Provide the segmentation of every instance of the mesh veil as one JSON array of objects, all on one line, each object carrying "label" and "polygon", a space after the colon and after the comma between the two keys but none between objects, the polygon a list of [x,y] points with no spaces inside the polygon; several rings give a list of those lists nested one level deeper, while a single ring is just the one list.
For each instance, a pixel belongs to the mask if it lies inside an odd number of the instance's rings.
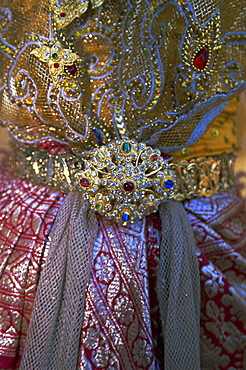
[{"label": "mesh veil", "polygon": [[162,224],[162,239],[160,253],[160,262],[158,271],[157,290],[164,337],[164,358],[166,370],[196,370],[200,369],[200,356],[199,352],[200,342],[199,336],[200,320],[200,287],[198,263],[193,232],[182,204],[177,202],[169,202],[160,205],[160,213]]},{"label": "mesh veil", "polygon": [[87,286],[91,269],[91,261],[93,246],[97,233],[97,219],[95,213],[88,210],[88,204],[82,200],[79,194],[69,193],[66,198],[59,212],[52,232],[50,249],[44,270],[43,270],[38,288],[23,358],[20,369],[25,370],[33,369],[37,370],[46,369],[52,370],[75,369],[77,364],[78,349],[83,318]]}]

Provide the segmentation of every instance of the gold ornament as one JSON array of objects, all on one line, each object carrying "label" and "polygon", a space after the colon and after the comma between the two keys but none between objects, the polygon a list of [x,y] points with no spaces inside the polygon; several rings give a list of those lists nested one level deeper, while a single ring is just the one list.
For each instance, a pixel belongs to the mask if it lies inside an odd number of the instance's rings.
[{"label": "gold ornament", "polygon": [[[59,77],[63,75],[65,66],[73,66],[75,61],[77,61],[80,59],[78,55],[74,53],[69,49],[65,49],[57,39],[56,41],[49,45],[44,44],[40,47],[32,50],[30,53],[38,58],[42,62],[48,63],[49,67],[49,72],[55,85],[57,85],[59,81]],[[73,69],[74,71],[72,74],[77,71],[76,65]]]}]

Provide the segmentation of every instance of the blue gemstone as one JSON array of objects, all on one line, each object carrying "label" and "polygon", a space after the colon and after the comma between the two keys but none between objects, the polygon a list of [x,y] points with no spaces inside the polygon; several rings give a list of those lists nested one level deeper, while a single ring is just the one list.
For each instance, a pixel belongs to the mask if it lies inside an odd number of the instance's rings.
[{"label": "blue gemstone", "polygon": [[129,221],[130,217],[129,214],[123,214],[122,217],[122,221],[126,222]]},{"label": "blue gemstone", "polygon": [[172,180],[167,180],[165,183],[165,187],[169,189],[173,188],[174,184]]}]

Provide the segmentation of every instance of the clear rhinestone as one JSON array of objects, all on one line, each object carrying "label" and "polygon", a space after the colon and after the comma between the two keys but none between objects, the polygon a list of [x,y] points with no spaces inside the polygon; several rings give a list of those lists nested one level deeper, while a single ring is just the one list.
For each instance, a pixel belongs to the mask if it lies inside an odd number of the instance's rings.
[{"label": "clear rhinestone", "polygon": [[148,202],[149,201],[145,198],[143,198],[142,201],[143,204],[147,204]]},{"label": "clear rhinestone", "polygon": [[108,167],[111,171],[112,170],[115,168],[115,165],[111,163],[111,164],[108,165]]},{"label": "clear rhinestone", "polygon": [[146,169],[147,168],[143,165],[141,165],[140,168],[141,171],[145,171]]},{"label": "clear rhinestone", "polygon": [[114,186],[115,183],[113,181],[109,181],[108,184],[110,186]]},{"label": "clear rhinestone", "polygon": [[108,203],[109,202],[109,198],[107,197],[106,197],[103,199],[105,203]]},{"label": "clear rhinestone", "polygon": [[92,177],[96,177],[97,176],[97,172],[96,171],[92,171],[91,174]]},{"label": "clear rhinestone", "polygon": [[118,176],[118,177],[120,180],[123,179],[124,176],[121,172]]},{"label": "clear rhinestone", "polygon": [[154,183],[156,186],[160,185],[160,180],[155,180]]},{"label": "clear rhinestone", "polygon": [[112,205],[107,205],[105,208],[106,211],[110,211],[112,207],[110,206]]},{"label": "clear rhinestone", "polygon": [[114,172],[112,172],[111,175],[112,178],[115,178],[116,177],[116,173]]},{"label": "clear rhinestone", "polygon": [[134,170],[135,173],[138,173],[140,171],[139,167],[135,167]]},{"label": "clear rhinestone", "polygon": [[130,204],[129,203],[125,203],[124,206],[124,208],[130,208]]},{"label": "clear rhinestone", "polygon": [[130,177],[131,175],[132,177],[132,172],[131,171],[127,171],[125,172],[126,176]]},{"label": "clear rhinestone", "polygon": [[97,192],[98,188],[97,187],[93,187],[92,190],[93,192]]},{"label": "clear rhinestone", "polygon": [[163,191],[163,189],[161,188],[157,188],[156,191],[158,194],[162,193]]},{"label": "clear rhinestone", "polygon": [[157,175],[157,177],[162,178],[164,177],[164,173],[163,172],[159,172]]},{"label": "clear rhinestone", "polygon": [[123,171],[123,167],[121,166],[117,166],[116,169],[116,171]]},{"label": "clear rhinestone", "polygon": [[140,212],[142,212],[146,211],[146,207],[145,206],[141,206],[140,208]]},{"label": "clear rhinestone", "polygon": [[148,157],[149,156],[145,153],[144,152],[141,156],[142,159],[147,159]]},{"label": "clear rhinestone", "polygon": [[134,178],[137,182],[138,181],[140,180],[140,176],[139,175],[135,175]]},{"label": "clear rhinestone", "polygon": [[94,183],[96,185],[100,185],[100,180],[95,180]]},{"label": "clear rhinestone", "polygon": [[155,197],[152,195],[149,196],[149,201],[152,201],[150,202],[154,201]]},{"label": "clear rhinestone", "polygon": [[152,148],[148,147],[147,149],[147,153],[152,153],[153,149],[152,151]]},{"label": "clear rhinestone", "polygon": [[107,186],[108,184],[107,180],[102,180],[102,184],[103,186]]},{"label": "clear rhinestone", "polygon": [[126,170],[131,170],[132,168],[132,166],[128,164],[125,166]]},{"label": "clear rhinestone", "polygon": [[120,187],[120,183],[116,182],[115,185],[115,187],[119,188]]},{"label": "clear rhinestone", "polygon": [[128,157],[125,158],[125,163],[130,163],[131,161],[132,160]]},{"label": "clear rhinestone", "polygon": [[117,160],[120,160],[124,157],[120,154],[118,154],[116,157]]},{"label": "clear rhinestone", "polygon": [[144,186],[142,185],[144,184],[140,183],[136,186],[140,189]]},{"label": "clear rhinestone", "polygon": [[113,152],[116,153],[118,152],[118,148],[113,148]]}]

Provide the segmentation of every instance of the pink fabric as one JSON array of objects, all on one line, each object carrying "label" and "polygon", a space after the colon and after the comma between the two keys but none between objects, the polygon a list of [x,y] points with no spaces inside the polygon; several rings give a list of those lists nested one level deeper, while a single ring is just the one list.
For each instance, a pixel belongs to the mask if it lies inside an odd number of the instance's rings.
[{"label": "pink fabric", "polygon": [[[79,370],[88,362],[92,369],[152,369],[158,364],[162,369],[162,340],[156,292],[156,272],[159,256],[159,242],[161,234],[161,227],[158,215],[151,215],[144,220],[125,228],[99,216],[99,231],[94,250],[91,279],[88,290],[85,318],[81,334],[80,362]],[[245,330],[246,326],[245,311],[246,289],[246,217],[243,202],[234,190],[208,199],[192,200],[184,204],[196,238],[200,266],[202,295],[201,330],[201,353],[202,369],[244,369],[243,356],[245,352]],[[11,179],[5,172],[0,184],[0,234],[1,256],[0,307],[1,332],[0,337],[0,369],[17,369],[23,349],[40,271],[45,261],[49,246],[49,235],[56,215],[65,195],[46,188],[29,184],[22,180]]]}]

